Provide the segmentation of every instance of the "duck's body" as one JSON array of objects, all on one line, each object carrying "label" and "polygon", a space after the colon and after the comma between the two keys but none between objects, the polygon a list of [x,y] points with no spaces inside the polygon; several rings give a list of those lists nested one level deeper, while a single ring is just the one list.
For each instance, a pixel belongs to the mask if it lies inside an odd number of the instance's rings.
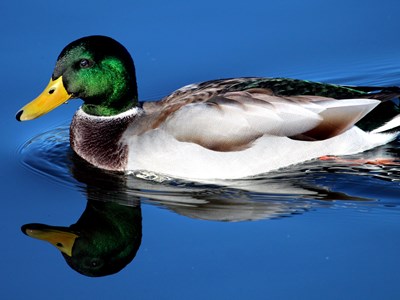
[{"label": "duck's body", "polygon": [[[228,179],[252,176],[325,155],[344,155],[358,153],[386,143],[396,138],[397,133],[380,133],[400,125],[399,118],[395,117],[386,127],[381,127],[371,132],[363,131],[355,125],[384,100],[392,98],[399,94],[399,88],[353,88],[291,79],[251,78],[237,78],[211,81],[186,86],[157,102],[136,102],[137,94],[129,91],[116,106],[101,102],[97,98],[113,95],[116,88],[103,95],[94,96],[72,91],[65,87],[67,95],[81,98],[86,102],[76,113],[71,124],[71,146],[77,154],[99,168],[122,171],[148,171],[182,178],[199,179],[223,178]],[[63,50],[58,61],[65,60],[74,53],[76,45],[88,48],[95,47],[84,39],[98,39],[109,42],[114,40],[102,37],[89,37],[76,41]],[[68,73],[64,65],[58,63],[58,74],[54,75],[48,95],[58,79],[70,87],[72,79],[61,78]],[[26,114],[26,107],[17,115],[18,119],[28,119],[38,116]],[[95,68],[98,63],[93,54],[91,66],[80,69]],[[131,105],[125,100],[131,97]],[[108,55],[100,55],[110,60]],[[129,78],[135,78],[133,73]]]}]

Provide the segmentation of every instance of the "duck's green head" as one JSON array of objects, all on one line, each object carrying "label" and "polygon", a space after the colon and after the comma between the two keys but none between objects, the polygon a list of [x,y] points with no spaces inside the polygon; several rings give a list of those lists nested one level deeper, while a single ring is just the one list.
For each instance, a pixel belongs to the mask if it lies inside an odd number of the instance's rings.
[{"label": "duck's green head", "polygon": [[79,98],[84,101],[83,109],[89,114],[103,116],[115,115],[133,107],[137,102],[137,89],[134,63],[126,48],[113,39],[105,36],[89,36],[77,40],[66,46],[59,55],[51,80],[41,95],[21,109],[17,114],[16,119],[21,121],[34,119],[52,110],[70,99]]}]

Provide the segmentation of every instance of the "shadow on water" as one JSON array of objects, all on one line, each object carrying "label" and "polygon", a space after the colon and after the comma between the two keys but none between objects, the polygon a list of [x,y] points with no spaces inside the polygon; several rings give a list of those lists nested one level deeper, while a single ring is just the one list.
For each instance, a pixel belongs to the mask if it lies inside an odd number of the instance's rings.
[{"label": "shadow on water", "polygon": [[[87,206],[77,222],[68,227],[56,226],[35,223],[22,225],[22,231],[29,236],[49,242],[59,249],[69,266],[80,273],[89,276],[104,276],[118,272],[133,260],[140,246],[142,234],[142,226],[141,203],[154,205],[188,217],[202,220],[236,222],[279,218],[301,214],[311,210],[334,207],[397,206],[397,196],[400,177],[400,168],[396,166],[363,165],[333,161],[314,161],[250,179],[210,182],[188,182],[146,173],[126,174],[104,171],[93,167],[75,155],[69,146],[69,134],[67,126],[57,128],[33,138],[20,149],[22,163],[34,171],[71,188],[80,190],[87,196]],[[363,154],[363,157],[383,157],[399,160],[400,148],[394,144]],[[385,201],[376,192],[378,185],[385,185]]]}]

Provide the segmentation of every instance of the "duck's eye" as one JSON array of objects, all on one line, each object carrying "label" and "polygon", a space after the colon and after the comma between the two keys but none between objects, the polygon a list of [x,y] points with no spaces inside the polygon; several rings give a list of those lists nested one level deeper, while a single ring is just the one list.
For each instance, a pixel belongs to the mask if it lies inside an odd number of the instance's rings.
[{"label": "duck's eye", "polygon": [[93,267],[97,267],[98,266],[98,262],[94,260],[92,261],[91,262],[91,266]]},{"label": "duck's eye", "polygon": [[92,66],[92,63],[87,59],[81,59],[79,63],[80,68],[88,68]]}]

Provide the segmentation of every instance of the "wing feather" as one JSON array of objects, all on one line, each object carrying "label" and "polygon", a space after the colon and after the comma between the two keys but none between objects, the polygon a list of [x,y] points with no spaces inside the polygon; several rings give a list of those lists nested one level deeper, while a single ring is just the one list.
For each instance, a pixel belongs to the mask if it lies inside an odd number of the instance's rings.
[{"label": "wing feather", "polygon": [[243,91],[235,91],[216,95],[211,93],[209,97],[204,97],[196,100],[196,97],[186,98],[176,102],[169,102],[166,108],[153,117],[154,121],[152,128],[159,128],[166,131],[180,141],[198,144],[211,150],[220,151],[238,151],[251,147],[252,143],[262,136],[266,135],[287,137],[310,141],[326,139],[340,134],[350,128],[376,106],[381,101],[369,99],[360,99],[338,100],[330,98],[317,96],[274,96],[269,89],[254,88]]}]

